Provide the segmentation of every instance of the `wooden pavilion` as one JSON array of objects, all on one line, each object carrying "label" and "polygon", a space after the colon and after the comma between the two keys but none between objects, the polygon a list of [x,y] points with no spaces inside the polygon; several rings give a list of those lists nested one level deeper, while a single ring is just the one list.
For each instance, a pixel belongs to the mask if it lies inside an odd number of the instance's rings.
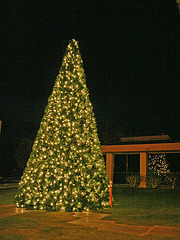
[{"label": "wooden pavilion", "polygon": [[166,135],[160,135],[158,136],[147,136],[139,137],[121,138],[121,144],[119,145],[107,145],[101,146],[102,153],[106,155],[106,170],[109,180],[113,181],[114,167],[114,154],[140,154],[140,187],[142,188],[146,188],[146,177],[148,169],[148,154],[157,154],[176,153],[180,153],[180,142],[171,142],[170,136]]}]

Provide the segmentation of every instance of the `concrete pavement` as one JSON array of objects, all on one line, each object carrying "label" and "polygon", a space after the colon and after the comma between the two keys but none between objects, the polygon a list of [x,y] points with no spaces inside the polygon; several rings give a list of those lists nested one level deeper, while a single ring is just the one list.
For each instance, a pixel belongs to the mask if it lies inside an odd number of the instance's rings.
[{"label": "concrete pavement", "polygon": [[[174,227],[156,226],[158,225],[150,226],[129,225],[125,224],[119,224],[114,221],[103,220],[103,218],[109,215],[109,214],[96,213],[92,212],[76,212],[72,215],[76,218],[75,219],[67,222],[69,224],[81,225],[84,226],[94,228],[100,231],[107,231],[112,232],[129,234],[138,236],[155,235],[162,235],[167,236],[180,237],[180,227]],[[12,205],[0,205],[0,218],[8,217],[19,214],[22,214],[30,211],[23,208],[16,208],[15,205],[11,204]]]},{"label": "concrete pavement", "polygon": [[104,214],[89,212],[75,212],[73,216],[78,219],[72,220],[74,221],[69,221],[70,224],[75,224],[90,227],[92,228],[96,228],[101,231],[107,231],[119,233],[125,233],[140,236],[150,235],[151,234],[169,236],[175,236],[180,237],[180,227],[175,227],[155,226],[157,225],[151,226],[143,226],[135,225],[119,224],[114,221],[101,220],[105,217],[109,215],[108,214]]},{"label": "concrete pavement", "polygon": [[27,210],[23,208],[16,208],[14,204],[9,204],[11,205],[0,205],[0,219],[2,218],[11,216],[24,213],[28,211]]}]

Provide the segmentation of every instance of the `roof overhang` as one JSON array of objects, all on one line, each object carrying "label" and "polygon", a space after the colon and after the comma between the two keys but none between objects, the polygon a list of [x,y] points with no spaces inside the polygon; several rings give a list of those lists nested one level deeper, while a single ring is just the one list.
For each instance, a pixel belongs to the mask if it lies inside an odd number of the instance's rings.
[{"label": "roof overhang", "polygon": [[125,154],[127,153],[128,154],[144,152],[151,153],[180,153],[180,143],[157,143],[155,144],[138,144],[120,145],[107,145],[101,146],[101,149],[104,154],[108,153]]}]

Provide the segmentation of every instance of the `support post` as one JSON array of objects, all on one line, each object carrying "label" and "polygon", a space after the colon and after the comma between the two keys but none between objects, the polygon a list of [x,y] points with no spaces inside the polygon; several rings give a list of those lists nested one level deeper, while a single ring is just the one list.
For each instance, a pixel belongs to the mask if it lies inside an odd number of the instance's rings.
[{"label": "support post", "polygon": [[112,153],[107,153],[106,156],[106,172],[109,179],[110,181],[111,179],[113,183],[114,164],[114,154]]},{"label": "support post", "polygon": [[146,180],[147,173],[148,169],[148,156],[147,152],[141,152],[140,155],[140,186],[138,187],[142,188],[146,188],[147,187]]}]

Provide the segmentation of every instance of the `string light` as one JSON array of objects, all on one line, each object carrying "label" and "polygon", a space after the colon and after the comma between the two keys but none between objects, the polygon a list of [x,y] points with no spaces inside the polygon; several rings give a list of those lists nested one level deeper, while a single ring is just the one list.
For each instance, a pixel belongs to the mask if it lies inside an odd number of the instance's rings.
[{"label": "string light", "polygon": [[97,132],[97,128],[92,106],[89,97],[89,92],[86,85],[86,80],[83,67],[83,63],[77,41],[73,39],[68,46],[51,95],[48,100],[48,104],[45,110],[35,141],[33,145],[32,152],[29,159],[20,182],[16,199],[16,207],[26,207],[34,209],[44,209],[58,211],[59,209],[69,211],[87,211],[104,207],[108,205],[109,199],[109,182],[106,174],[103,157]]}]

